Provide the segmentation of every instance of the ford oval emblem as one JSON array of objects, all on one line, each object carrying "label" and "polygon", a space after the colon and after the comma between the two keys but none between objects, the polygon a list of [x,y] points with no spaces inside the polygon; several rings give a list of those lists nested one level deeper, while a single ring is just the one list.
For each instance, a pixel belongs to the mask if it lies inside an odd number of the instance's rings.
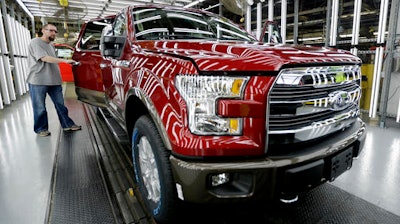
[{"label": "ford oval emblem", "polygon": [[329,98],[328,102],[332,110],[336,111],[345,109],[350,102],[350,95],[348,92],[344,91],[336,91],[329,94]]}]

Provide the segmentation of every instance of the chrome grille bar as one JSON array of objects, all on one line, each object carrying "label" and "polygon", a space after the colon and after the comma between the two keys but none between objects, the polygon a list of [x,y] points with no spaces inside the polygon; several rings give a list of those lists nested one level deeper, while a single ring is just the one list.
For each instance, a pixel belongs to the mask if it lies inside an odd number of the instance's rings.
[{"label": "chrome grille bar", "polygon": [[359,115],[359,103],[361,96],[361,75],[359,65],[344,65],[342,66],[331,66],[291,68],[282,70],[278,76],[269,95],[269,104],[268,127],[269,139],[274,143],[274,136],[281,140],[282,136],[286,136],[285,142],[291,142],[306,141],[321,137],[351,125]]}]

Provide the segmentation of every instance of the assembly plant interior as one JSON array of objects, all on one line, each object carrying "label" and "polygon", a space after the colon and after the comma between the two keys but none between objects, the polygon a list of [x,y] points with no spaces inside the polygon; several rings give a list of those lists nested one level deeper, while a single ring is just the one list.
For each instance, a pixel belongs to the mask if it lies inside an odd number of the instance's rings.
[{"label": "assembly plant interior", "polygon": [[[188,203],[179,210],[179,223],[284,223],[288,224],[339,223],[400,223],[400,4],[400,0],[327,0],[321,1],[277,0],[0,0],[0,173],[0,224],[41,223],[158,223],[147,209],[137,191],[137,168],[132,165],[135,155],[131,152],[133,140],[137,133],[112,128],[117,122],[106,108],[86,103],[94,98],[78,99],[77,74],[73,74],[73,64],[59,64],[62,78],[62,90],[69,115],[83,130],[68,132],[62,129],[53,101],[47,96],[46,101],[50,136],[41,137],[34,132],[34,115],[27,78],[28,70],[28,46],[32,38],[41,37],[43,24],[54,24],[58,29],[54,43],[58,58],[71,59],[77,49],[81,28],[91,19],[111,18],[127,6],[163,5],[186,9],[199,9],[225,17],[237,24],[261,42],[260,37],[264,35],[266,21],[271,21],[279,29],[280,45],[302,45],[328,49],[333,48],[360,59],[360,74],[359,117],[365,124],[365,142],[360,153],[341,175],[292,197],[270,202],[213,204]],[[172,70],[174,66],[164,65],[158,69]],[[194,52],[187,50],[180,60]],[[176,52],[164,50],[165,55],[171,55]],[[164,38],[164,46],[172,39]],[[86,51],[79,48],[84,58]],[[226,103],[227,111],[232,104]],[[101,34],[107,35],[105,27]],[[242,82],[251,83],[250,78]],[[299,82],[299,88],[306,83]],[[151,100],[144,97],[144,103]],[[338,106],[342,106],[341,102],[335,102]],[[166,87],[165,92],[173,91]],[[175,126],[167,122],[166,126]],[[263,47],[271,43],[263,43]]]}]

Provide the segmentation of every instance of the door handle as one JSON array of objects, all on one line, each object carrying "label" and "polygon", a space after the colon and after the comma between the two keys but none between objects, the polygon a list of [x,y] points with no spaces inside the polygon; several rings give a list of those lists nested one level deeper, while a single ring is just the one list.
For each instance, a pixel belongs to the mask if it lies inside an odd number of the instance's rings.
[{"label": "door handle", "polygon": [[103,63],[99,63],[101,64],[99,65],[101,69],[103,69],[107,67],[107,64]]},{"label": "door handle", "polygon": [[122,61],[118,61],[114,64],[116,65],[114,66],[123,67],[129,68],[130,66],[130,61],[124,60],[120,60]]}]

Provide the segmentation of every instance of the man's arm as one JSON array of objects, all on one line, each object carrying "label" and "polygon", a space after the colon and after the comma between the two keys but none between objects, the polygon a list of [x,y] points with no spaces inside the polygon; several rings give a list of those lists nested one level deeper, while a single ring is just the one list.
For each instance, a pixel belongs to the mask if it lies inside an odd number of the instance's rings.
[{"label": "man's arm", "polygon": [[41,60],[41,61],[49,63],[66,63],[71,64],[77,62],[74,60],[70,59],[66,59],[58,58],[49,56],[45,56],[39,59]]}]

